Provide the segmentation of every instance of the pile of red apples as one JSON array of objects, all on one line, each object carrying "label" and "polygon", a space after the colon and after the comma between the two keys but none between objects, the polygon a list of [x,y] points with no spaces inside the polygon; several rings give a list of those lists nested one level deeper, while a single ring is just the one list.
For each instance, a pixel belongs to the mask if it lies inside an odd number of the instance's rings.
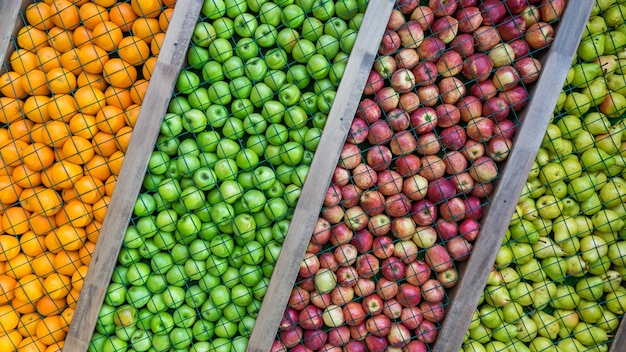
[{"label": "pile of red apples", "polygon": [[538,79],[542,65],[534,56],[537,51],[549,47],[554,35],[553,24],[561,18],[566,0],[429,0],[427,6],[420,6],[420,0],[397,0],[345,143],[288,303],[272,351],[322,351],[326,352],[393,351],[426,351],[435,342],[447,303],[446,289],[453,287],[459,279],[455,262],[466,260],[479,233],[483,206],[488,204],[494,181],[499,178],[498,166],[509,154],[516,127],[515,116],[528,102],[528,85]]}]

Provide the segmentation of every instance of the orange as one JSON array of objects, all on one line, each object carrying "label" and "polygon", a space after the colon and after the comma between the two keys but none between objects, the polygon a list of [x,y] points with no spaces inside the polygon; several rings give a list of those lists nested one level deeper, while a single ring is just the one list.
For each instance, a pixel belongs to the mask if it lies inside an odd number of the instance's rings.
[{"label": "orange", "polygon": [[[33,233],[39,236],[44,235],[48,233],[53,230],[56,226],[56,222],[55,222],[53,217],[50,217],[42,215],[32,215],[29,219],[30,226]],[[31,254],[32,251],[27,251],[22,248],[23,252],[31,256],[34,256],[34,254]]]},{"label": "orange", "polygon": [[[12,138],[16,140],[20,140],[27,143],[30,143],[30,138],[29,131],[33,128],[34,122],[27,119],[20,119],[9,124],[9,133]],[[23,153],[23,148],[22,151]]]},{"label": "orange", "polygon": [[44,295],[43,284],[43,279],[33,274],[29,274],[19,279],[17,284],[14,290],[15,298],[20,301],[27,302],[34,302],[39,299]]},{"label": "orange", "polygon": [[104,221],[110,200],[110,196],[103,196],[100,200],[93,204],[93,218],[97,221],[102,223]]},{"label": "orange", "polygon": [[118,175],[119,175],[124,159],[124,153],[121,151],[115,151],[110,157],[109,155],[108,161],[109,167],[110,167],[113,174]]},{"label": "orange", "polygon": [[[21,207],[11,207],[4,210],[6,211],[1,215],[0,221],[2,228],[5,232],[11,235],[20,235],[27,232],[30,228],[28,221],[30,214]],[[0,239],[0,246],[2,246],[3,253],[13,247],[5,247],[4,243]],[[8,244],[13,245],[13,241]],[[0,259],[4,257],[0,254]],[[11,258],[5,255],[7,259]]]},{"label": "orange", "polygon": [[76,76],[68,70],[64,68],[55,68],[50,70],[46,75],[50,89],[53,94],[62,94],[69,93],[76,88],[77,84]]},{"label": "orange", "polygon": [[10,348],[6,351],[15,351],[21,343],[23,339],[23,337],[17,330],[13,330],[6,333],[0,333],[0,345],[3,346],[10,346]]},{"label": "orange", "polygon": [[176,0],[162,0],[163,5],[169,7],[169,8],[173,8],[176,3]]},{"label": "orange", "polygon": [[53,299],[46,295],[45,295],[36,302],[36,308],[38,313],[44,317],[61,314],[64,309],[68,307],[65,299]]},{"label": "orange", "polygon": [[102,47],[95,45],[87,44],[80,47],[78,51],[79,58],[82,68],[85,72],[92,73],[103,73],[103,67],[109,59],[107,52]]},{"label": "orange", "polygon": [[63,143],[68,139],[71,132],[69,126],[65,122],[61,121],[49,121],[44,124],[42,128],[41,134],[41,138],[43,142],[48,146],[58,148],[62,147]]},{"label": "orange", "polygon": [[78,179],[74,185],[74,189],[75,189],[79,199],[81,201],[88,204],[93,204],[102,198],[105,195],[104,182],[96,178],[89,176],[84,176]]},{"label": "orange", "polygon": [[92,138],[98,130],[95,121],[95,116],[79,113],[73,116],[69,123],[69,127],[73,135],[81,137],[88,139]]},{"label": "orange", "polygon": [[[5,124],[15,121],[21,118],[21,112],[23,108],[24,102],[20,99],[2,96],[0,99],[0,123]],[[1,143],[4,143],[7,139],[0,138]],[[3,145],[0,143],[0,147]]]},{"label": "orange", "polygon": [[47,4],[42,2],[38,2],[29,5],[25,11],[25,17],[28,24],[38,29],[42,30],[51,29],[54,25],[51,17],[53,13],[51,7]]},{"label": "orange", "polygon": [[38,313],[28,313],[22,315],[19,322],[17,327],[17,331],[24,337],[35,336],[36,332],[36,328],[37,324],[41,318]]},{"label": "orange", "polygon": [[115,152],[119,149],[114,135],[100,131],[95,134],[92,140],[92,145],[94,146],[96,154],[98,154],[107,157],[111,156]]},{"label": "orange", "polygon": [[77,75],[82,72],[82,68],[79,57],[79,48],[74,48],[66,52],[61,54],[60,58],[61,66],[67,69],[73,73],[73,74]]},{"label": "orange", "polygon": [[143,78],[148,80],[150,79],[155,67],[157,61],[156,57],[153,56],[146,60],[146,61],[142,67],[142,74]]},{"label": "orange", "polygon": [[96,115],[105,104],[105,98],[104,93],[100,90],[93,86],[86,86],[78,89],[74,92],[74,96],[77,104],[78,109],[81,113],[91,115]]},{"label": "orange", "polygon": [[43,95],[35,95],[33,96],[29,96],[24,102],[23,111],[25,116],[31,121],[38,123],[42,123],[48,121],[50,118],[48,112],[47,104],[49,103],[50,97]]},{"label": "orange", "polygon": [[73,48],[74,47],[73,38],[73,31],[64,30],[58,27],[54,27],[48,31],[49,40],[48,41],[49,45],[59,52],[63,53]]},{"label": "orange", "polygon": [[131,5],[133,10],[138,16],[153,17],[158,17],[161,11],[162,5],[161,0],[131,0]]},{"label": "orange", "polygon": [[29,200],[30,206],[32,207],[34,215],[38,215],[51,216],[57,214],[61,210],[62,204],[62,200],[59,194],[55,190],[50,188],[47,188],[35,193]]},{"label": "orange", "polygon": [[116,87],[123,88],[127,88],[131,86],[135,81],[137,77],[137,72],[136,68],[123,60],[119,58],[114,58],[109,60],[104,64],[103,69],[103,76],[106,82]]},{"label": "orange", "polygon": [[10,302],[14,298],[14,294],[13,290],[17,284],[17,280],[5,274],[0,274],[0,304],[4,305]]},{"label": "orange", "polygon": [[36,53],[37,64],[42,71],[47,72],[56,67],[61,67],[61,62],[60,58],[61,54],[52,47],[46,47],[39,49]]},{"label": "orange", "polygon": [[34,211],[33,210],[31,206],[32,199],[31,198],[35,193],[40,191],[44,189],[46,187],[41,186],[37,186],[39,187],[27,188],[22,190],[19,195],[19,201],[22,208],[30,212]]},{"label": "orange", "polygon": [[18,239],[14,236],[8,235],[0,235],[0,261],[7,261],[13,258],[19,254],[20,250],[19,243]]},{"label": "orange", "polygon": [[54,0],[51,7],[53,12],[52,21],[56,26],[61,28],[68,29],[72,29],[76,27],[80,24],[80,18],[79,11],[78,7],[69,1],[65,0]]},{"label": "orange", "polygon": [[50,94],[50,90],[47,82],[46,75],[43,71],[38,69],[34,69],[29,71],[21,77],[20,82],[24,90],[27,94],[34,95],[46,95]]},{"label": "orange", "polygon": [[0,93],[7,97],[12,98],[21,98],[26,95],[26,91],[23,87],[21,82],[23,76],[18,73],[14,71],[9,71],[0,75]]},{"label": "orange", "polygon": [[34,273],[39,277],[44,277],[52,273],[56,270],[55,266],[56,254],[49,251],[47,251],[33,258],[31,261]]},{"label": "orange", "polygon": [[69,276],[62,275],[57,273],[52,273],[45,278],[43,285],[44,289],[46,293],[50,298],[57,299],[65,297],[69,292],[71,288],[71,280]]},{"label": "orange", "polygon": [[26,256],[24,253],[19,253],[18,255],[8,261],[7,262],[6,270],[6,274],[18,280],[25,276],[33,273],[33,269],[30,262],[31,257]]},{"label": "orange", "polygon": [[72,136],[64,143],[63,148],[63,154],[66,160],[75,164],[83,164],[90,160],[95,153],[92,146],[90,141],[83,137],[77,136]]},{"label": "orange", "polygon": [[100,111],[98,111],[95,117],[96,121],[96,125],[100,131],[113,134],[115,133],[125,125],[125,115],[123,110],[114,106],[108,105],[103,107]]},{"label": "orange", "polygon": [[41,48],[49,46],[47,33],[45,31],[41,30],[29,25],[26,25],[19,30],[16,39],[17,45],[21,48],[30,51],[35,52]]},{"label": "orange", "polygon": [[44,352],[62,352],[63,348],[65,344],[65,340],[61,340],[50,345],[48,345]]},{"label": "orange", "polygon": [[134,12],[130,4],[128,3],[118,3],[109,9],[109,13],[110,21],[116,24],[122,31],[127,32],[129,31],[134,21],[138,16]]},{"label": "orange", "polygon": [[79,7],[79,12],[80,18],[81,18],[85,27],[91,30],[98,24],[105,21],[109,21],[109,14],[105,7],[98,5],[94,3],[88,2]]},{"label": "orange", "polygon": [[123,32],[114,22],[108,21],[104,21],[97,24],[93,29],[92,34],[93,42],[100,47],[105,50],[110,52],[115,50],[118,46],[123,37]]},{"label": "orange", "polygon": [[57,162],[51,166],[51,174],[53,183],[58,186],[62,188],[68,188],[72,187],[73,183],[81,177],[83,173],[83,169],[80,165],[73,163],[69,161],[63,160],[64,161]]},{"label": "orange", "polygon": [[46,347],[44,343],[33,337],[25,337],[18,346],[18,352],[41,352],[45,351]]},{"label": "orange", "polygon": [[[63,249],[72,251],[77,250],[82,247],[83,243],[86,238],[86,231],[82,228],[78,227],[74,227],[68,224],[64,224],[53,230],[53,234],[56,238]],[[55,250],[52,247],[51,250]]]},{"label": "orange", "polygon": [[16,166],[12,172],[11,177],[15,183],[17,185],[23,188],[33,187],[37,186],[41,184],[41,174],[37,171],[29,169],[26,165],[21,164]]},{"label": "orange", "polygon": [[56,94],[52,96],[52,97],[48,105],[48,111],[49,115],[52,120],[59,120],[68,123],[73,115],[77,112],[78,109],[77,102],[73,96],[69,94]]},{"label": "orange", "polygon": [[[51,173],[52,168],[50,167],[41,171],[42,175],[42,183],[44,187],[41,187],[41,189],[46,188],[50,188],[59,191],[63,190],[61,189],[63,188],[59,187],[53,183]],[[56,157],[55,160],[56,162]]]},{"label": "orange", "polygon": [[130,89],[119,88],[112,86],[108,86],[104,92],[105,96],[105,100],[106,104],[117,107],[121,109],[125,109],[133,104]]},{"label": "orange", "polygon": [[33,170],[42,170],[53,164],[54,160],[54,156],[52,148],[43,143],[37,142],[25,146],[22,152],[22,161],[24,165]]},{"label": "orange", "polygon": [[68,202],[70,201],[78,198],[78,194],[76,192],[74,188],[66,188],[62,190],[61,195],[62,198],[64,202]]},{"label": "orange", "polygon": [[63,329],[66,331],[68,331],[74,315],[75,309],[68,307],[68,308],[64,309],[60,316],[61,321]]},{"label": "orange", "polygon": [[11,66],[12,70],[20,74],[24,74],[29,71],[37,67],[37,55],[29,51],[22,49],[16,49],[10,56],[9,62]]},{"label": "orange", "polygon": [[140,38],[150,45],[153,39],[155,34],[161,32],[158,19],[155,18],[139,17],[133,22],[131,30],[132,34]]},{"label": "orange", "polygon": [[23,151],[28,144],[29,143],[19,139],[14,140],[10,140],[8,144],[1,148],[0,149],[0,156],[5,164],[5,165],[10,166],[15,166],[19,164],[21,156],[23,153]]},{"label": "orange", "polygon": [[77,83],[78,87],[83,87],[90,86],[96,89],[103,91],[107,89],[108,85],[104,80],[102,74],[97,74],[82,72],[77,76]]},{"label": "orange", "polygon": [[81,263],[87,266],[90,264],[96,245],[95,242],[94,242],[88,240],[85,243],[78,251]]},{"label": "orange", "polygon": [[10,134],[8,129],[0,127],[0,148],[2,148],[6,146],[10,143],[11,139]]},{"label": "orange", "polygon": [[72,289],[81,290],[83,286],[84,280],[85,277],[87,273],[88,267],[87,265],[81,265],[72,276],[71,279]]},{"label": "orange", "polygon": [[106,179],[105,184],[105,191],[107,196],[112,196],[116,182],[117,182],[117,176],[115,175],[111,175],[110,177]]},{"label": "orange", "polygon": [[46,345],[50,345],[56,342],[63,341],[67,332],[63,330],[61,321],[59,315],[51,315],[43,318],[38,324],[36,329],[36,333],[37,339]]},{"label": "orange", "polygon": [[[84,165],[85,175],[90,176],[103,182],[107,180],[111,175],[111,171],[107,163],[107,159],[101,155],[97,154]],[[105,192],[106,190],[106,184],[105,186]]]},{"label": "orange", "polygon": [[126,126],[122,128],[116,133],[116,139],[119,148],[122,153],[125,153],[127,150],[132,136],[133,128],[129,126]]},{"label": "orange", "polygon": [[28,231],[27,233],[23,234],[20,238],[20,245],[22,252],[30,257],[34,257],[41,254],[46,250],[43,236],[39,236],[32,231]]},{"label": "orange", "polygon": [[130,126],[134,127],[136,123],[140,113],[141,106],[138,104],[134,104],[132,105],[126,109],[125,114],[126,112],[126,124]]},{"label": "orange", "polygon": [[127,36],[122,39],[119,43],[118,48],[118,53],[119,57],[134,66],[140,65],[146,61],[150,55],[150,48],[147,43],[140,38],[135,36]]},{"label": "orange", "polygon": [[166,31],[172,18],[174,9],[172,8],[167,8],[162,11],[163,12],[158,16],[160,28],[162,31]]},{"label": "orange", "polygon": [[135,83],[130,89],[131,97],[132,101],[136,104],[141,104],[146,94],[147,90],[149,86],[149,82],[144,79],[140,79],[135,82]]},{"label": "orange", "polygon": [[53,265],[57,273],[71,277],[80,265],[79,262],[80,262],[79,255],[77,251],[71,251],[61,250],[55,256]]},{"label": "orange", "polygon": [[15,311],[13,309],[10,305],[6,304],[0,306],[0,327],[3,333],[12,330],[16,328],[19,322],[20,315]]},{"label": "orange", "polygon": [[114,5],[117,1],[118,0],[91,0],[95,3],[101,6],[108,8]]},{"label": "orange", "polygon": [[11,301],[11,305],[18,313],[23,314],[32,313],[36,311],[36,309],[35,302],[31,301],[26,301],[15,298]]},{"label": "orange", "polygon": [[[93,251],[89,249],[90,246],[94,246],[98,239],[100,230],[102,225],[99,221],[95,220],[85,227],[87,233],[87,237],[88,241],[84,244],[86,245],[79,251],[89,250],[91,252]],[[82,260],[83,256],[81,254],[81,260],[86,266],[90,263],[86,263]]]},{"label": "orange", "polygon": [[66,302],[67,300],[68,307],[76,309],[75,308],[80,296],[80,291],[76,290],[71,290],[66,297]]},{"label": "orange", "polygon": [[92,31],[84,26],[78,26],[73,32],[72,36],[72,40],[74,44],[75,47],[80,47],[83,45],[87,44],[92,43]]},{"label": "orange", "polygon": [[[71,225],[82,229],[75,229],[81,237],[87,237],[83,227],[90,223],[95,215],[93,212],[94,206],[87,204],[75,199],[66,203],[60,212],[55,215],[55,219],[58,225],[61,226],[71,224]],[[98,204],[99,201],[95,203]]]},{"label": "orange", "polygon": [[[0,175],[0,205],[6,205],[14,203],[19,199],[22,192],[23,188],[13,183],[11,177],[7,175]],[[12,168],[11,170],[7,170],[7,172],[12,172]]]},{"label": "orange", "polygon": [[161,32],[154,34],[154,38],[152,41],[150,45],[150,50],[153,55],[157,55],[159,54],[162,47],[163,47],[163,43],[165,38],[165,33]]}]

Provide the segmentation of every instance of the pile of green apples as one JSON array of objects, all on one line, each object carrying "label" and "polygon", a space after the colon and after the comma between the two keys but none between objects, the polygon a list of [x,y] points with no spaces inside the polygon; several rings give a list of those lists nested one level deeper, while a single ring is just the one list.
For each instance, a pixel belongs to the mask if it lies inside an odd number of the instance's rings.
[{"label": "pile of green apples", "polygon": [[598,0],[593,10],[565,85],[516,209],[462,348],[463,352],[500,351],[607,351],[611,339],[626,309],[626,290],[623,279],[626,274],[626,179],[626,125],[622,118],[626,110],[626,27],[626,4],[612,0]]},{"label": "pile of green apples", "polygon": [[367,0],[205,0],[187,54],[187,65],[180,73],[154,150],[151,154],[142,190],[135,203],[133,216],[124,236],[123,246],[103,303],[89,351],[244,351],[272,273],[310,165],[367,6]]}]

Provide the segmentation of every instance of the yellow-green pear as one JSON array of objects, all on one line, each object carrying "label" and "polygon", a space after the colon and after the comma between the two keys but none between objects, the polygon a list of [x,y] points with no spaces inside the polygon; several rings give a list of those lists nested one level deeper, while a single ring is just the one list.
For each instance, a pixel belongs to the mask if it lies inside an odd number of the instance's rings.
[{"label": "yellow-green pear", "polygon": [[626,13],[626,6],[619,4],[615,4],[606,9],[603,14],[603,17],[607,26],[610,27],[616,27],[624,23],[624,19],[623,14]]},{"label": "yellow-green pear", "polygon": [[531,315],[531,317],[538,327],[538,335],[552,339],[557,339],[560,327],[558,321],[551,315],[542,311],[537,311]]},{"label": "yellow-green pear", "polygon": [[584,352],[588,349],[577,340],[571,337],[567,337],[563,339],[562,339],[557,343],[557,347],[564,351],[575,352]]},{"label": "yellow-green pear", "polygon": [[623,74],[614,73],[610,73],[605,76],[605,80],[607,88],[611,91],[616,92],[623,95],[626,93],[626,76]]},{"label": "yellow-green pear", "polygon": [[533,340],[537,336],[537,332],[538,328],[536,323],[528,316],[524,316],[515,323],[518,331],[517,337],[519,340],[527,343]]},{"label": "yellow-green pear", "polygon": [[616,55],[603,55],[599,57],[593,62],[600,64],[602,71],[605,75],[614,72],[618,67],[618,59]]},{"label": "yellow-green pear", "polygon": [[589,97],[593,105],[599,105],[604,101],[608,94],[608,90],[606,81],[604,77],[597,77],[587,85],[582,88],[581,92]]},{"label": "yellow-green pear", "polygon": [[537,243],[533,244],[532,246],[534,253],[535,257],[541,259],[555,256],[560,257],[565,255],[565,252],[549,237],[540,237]]},{"label": "yellow-green pear", "polygon": [[595,143],[596,147],[602,150],[608,154],[616,154],[619,152],[619,148],[621,144],[622,134],[622,129],[612,125],[609,129],[609,133],[604,134],[596,135],[595,139]]},{"label": "yellow-green pear", "polygon": [[582,62],[584,63],[577,64],[572,67],[574,71],[574,76],[570,84],[571,86],[578,87],[585,85],[590,82],[594,79],[602,74],[602,68],[599,63],[595,62]]},{"label": "yellow-green pear", "polygon": [[582,259],[582,257],[578,255],[573,255],[566,258],[566,261],[568,265],[567,270],[567,274],[574,277],[583,277],[588,271],[588,263]]},{"label": "yellow-green pear", "polygon": [[605,35],[605,49],[604,54],[615,54],[623,48],[626,43],[626,34],[619,31],[608,31]]},{"label": "yellow-green pear", "polygon": [[548,337],[538,336],[529,343],[529,348],[531,352],[566,352],[559,349]]},{"label": "yellow-green pear", "polygon": [[584,61],[590,61],[604,54],[605,36],[602,34],[598,34],[594,35],[591,35],[580,42],[577,51],[577,55]]},{"label": "yellow-green pear", "polygon": [[[613,91],[609,91],[609,93],[602,103],[599,106],[600,111],[610,118],[615,118],[620,116],[626,112],[626,97],[623,95]],[[566,103],[567,106],[567,100]]]},{"label": "yellow-green pear", "polygon": [[563,106],[563,109],[570,114],[577,116],[581,116],[585,114],[591,107],[591,99],[586,95],[582,93],[578,92],[572,92],[566,96],[566,99]]},{"label": "yellow-green pear", "polygon": [[591,324],[583,322],[579,322],[576,326],[572,331],[572,336],[578,340],[582,344],[586,346],[591,346],[601,344],[608,340],[608,336],[606,332],[602,329]]}]

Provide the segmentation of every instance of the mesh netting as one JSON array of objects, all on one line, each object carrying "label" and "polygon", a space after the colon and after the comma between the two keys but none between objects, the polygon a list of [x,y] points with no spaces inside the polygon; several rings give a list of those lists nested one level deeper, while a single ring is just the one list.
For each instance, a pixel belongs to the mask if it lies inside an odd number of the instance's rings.
[{"label": "mesh netting", "polygon": [[448,291],[460,280],[458,264],[468,258],[479,231],[483,206],[490,204],[493,187],[500,177],[498,170],[509,154],[516,128],[520,125],[519,115],[529,100],[529,89],[541,71],[540,53],[550,45],[562,10],[548,11],[549,3],[528,9],[510,7],[501,1],[421,2],[398,1],[390,19],[330,186],[275,341],[272,351],[409,350],[430,350],[435,342],[450,301]]},{"label": "mesh netting", "polygon": [[2,351],[61,351],[67,333],[99,233],[147,87],[149,79],[173,11],[174,1],[130,1],[73,1],[35,1],[26,7],[17,20],[22,26],[12,38],[0,76],[0,262],[2,269],[0,276],[0,343]]}]

